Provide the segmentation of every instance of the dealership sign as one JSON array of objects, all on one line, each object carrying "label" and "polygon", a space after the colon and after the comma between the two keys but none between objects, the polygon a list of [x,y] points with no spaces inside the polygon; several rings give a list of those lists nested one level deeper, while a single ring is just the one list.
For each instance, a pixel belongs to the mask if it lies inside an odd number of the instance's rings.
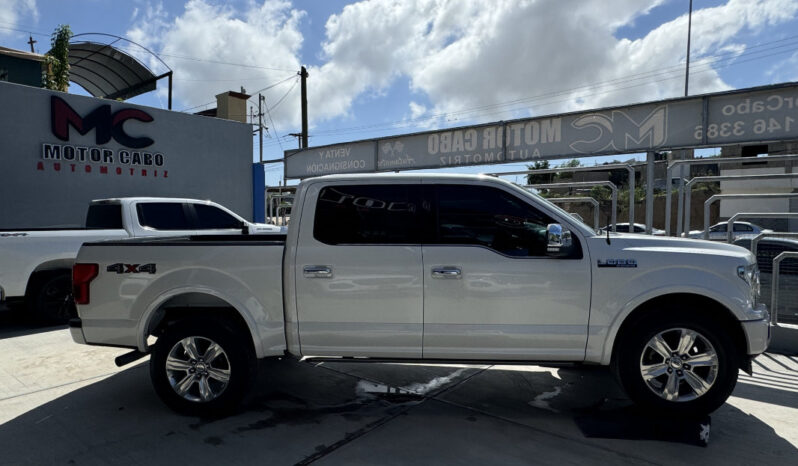
[{"label": "dealership sign", "polygon": [[81,225],[85,222],[87,205],[94,199],[136,196],[193,198],[214,200],[249,219],[253,211],[252,126],[243,123],[144,106],[107,99],[101,99],[4,82],[0,82],[0,129],[0,172],[3,176],[0,194],[0,229],[60,227]]},{"label": "dealership sign", "polygon": [[[156,142],[151,138],[143,135],[135,136],[128,133],[125,128],[125,124],[129,119],[145,123],[153,122],[154,118],[148,113],[138,108],[124,108],[112,113],[110,104],[102,104],[83,117],[76,111],[61,97],[52,94],[50,99],[51,133],[62,143],[42,142],[40,160],[35,168],[40,171],[48,170],[70,172],[82,171],[90,174],[94,170],[101,174],[113,173],[118,175],[149,176],[157,178],[168,178],[168,171],[164,169],[165,159],[164,154],[150,150],[142,150],[151,146]],[[85,145],[70,143],[70,128],[82,137],[93,131],[95,145]],[[105,146],[113,140],[123,147],[115,150]]]},{"label": "dealership sign", "polygon": [[480,165],[642,152],[682,148],[709,147],[732,144],[798,139],[798,84],[771,86],[625,106],[442,130],[296,150],[286,151],[285,178],[299,178],[338,173],[356,173]]}]

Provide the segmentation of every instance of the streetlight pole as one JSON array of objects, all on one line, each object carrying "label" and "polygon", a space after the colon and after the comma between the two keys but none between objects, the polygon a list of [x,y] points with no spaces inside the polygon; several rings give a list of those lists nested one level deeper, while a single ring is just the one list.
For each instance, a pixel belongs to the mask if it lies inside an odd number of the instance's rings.
[{"label": "streetlight pole", "polygon": [[685,78],[685,89],[684,93],[685,97],[688,96],[689,69],[690,61],[691,35],[691,29],[692,7],[693,1],[689,0],[688,30],[687,39],[686,67]]}]

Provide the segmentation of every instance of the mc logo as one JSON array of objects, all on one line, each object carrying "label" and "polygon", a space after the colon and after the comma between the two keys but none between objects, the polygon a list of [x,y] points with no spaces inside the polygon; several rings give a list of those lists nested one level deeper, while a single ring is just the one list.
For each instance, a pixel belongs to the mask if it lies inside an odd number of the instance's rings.
[{"label": "mc logo", "polygon": [[101,105],[84,117],[80,116],[68,103],[59,97],[51,96],[51,129],[53,134],[61,140],[69,142],[69,125],[79,132],[83,136],[94,128],[97,144],[106,144],[112,138],[124,146],[137,149],[147,147],[154,143],[153,139],[146,137],[134,137],[127,134],[124,129],[124,123],[128,120],[132,119],[144,122],[153,122],[153,117],[141,110],[130,108],[120,110],[112,114],[110,104]]},{"label": "mc logo", "polygon": [[572,122],[573,127],[584,132],[589,128],[595,136],[594,138],[575,141],[569,145],[575,151],[581,153],[600,152],[609,150],[622,152],[637,149],[644,150],[661,146],[667,141],[667,124],[668,108],[666,104],[655,108],[638,123],[625,112],[620,110],[613,110],[609,116],[598,113],[581,116]]}]

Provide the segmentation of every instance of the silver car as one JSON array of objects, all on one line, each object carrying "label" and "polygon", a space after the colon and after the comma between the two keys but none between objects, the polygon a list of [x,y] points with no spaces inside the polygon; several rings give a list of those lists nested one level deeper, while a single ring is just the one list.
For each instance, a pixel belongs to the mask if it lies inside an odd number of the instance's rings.
[{"label": "silver car", "polygon": [[[749,235],[754,236],[763,232],[773,232],[770,230],[749,222],[734,222],[733,229],[733,236],[735,239],[743,235]],[[727,239],[727,232],[728,222],[720,222],[709,228],[709,240],[724,241]],[[688,236],[691,238],[695,238],[700,239],[704,238],[704,230],[691,230]]]}]

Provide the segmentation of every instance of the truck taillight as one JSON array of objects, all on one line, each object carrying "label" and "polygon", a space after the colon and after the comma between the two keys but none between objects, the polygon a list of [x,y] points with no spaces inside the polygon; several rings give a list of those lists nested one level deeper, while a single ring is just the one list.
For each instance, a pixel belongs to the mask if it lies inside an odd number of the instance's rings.
[{"label": "truck taillight", "polygon": [[73,271],[72,275],[73,279],[73,297],[76,304],[84,305],[89,303],[90,298],[89,289],[89,285],[92,280],[97,277],[99,270],[99,265],[97,264],[76,263],[73,267]]}]

